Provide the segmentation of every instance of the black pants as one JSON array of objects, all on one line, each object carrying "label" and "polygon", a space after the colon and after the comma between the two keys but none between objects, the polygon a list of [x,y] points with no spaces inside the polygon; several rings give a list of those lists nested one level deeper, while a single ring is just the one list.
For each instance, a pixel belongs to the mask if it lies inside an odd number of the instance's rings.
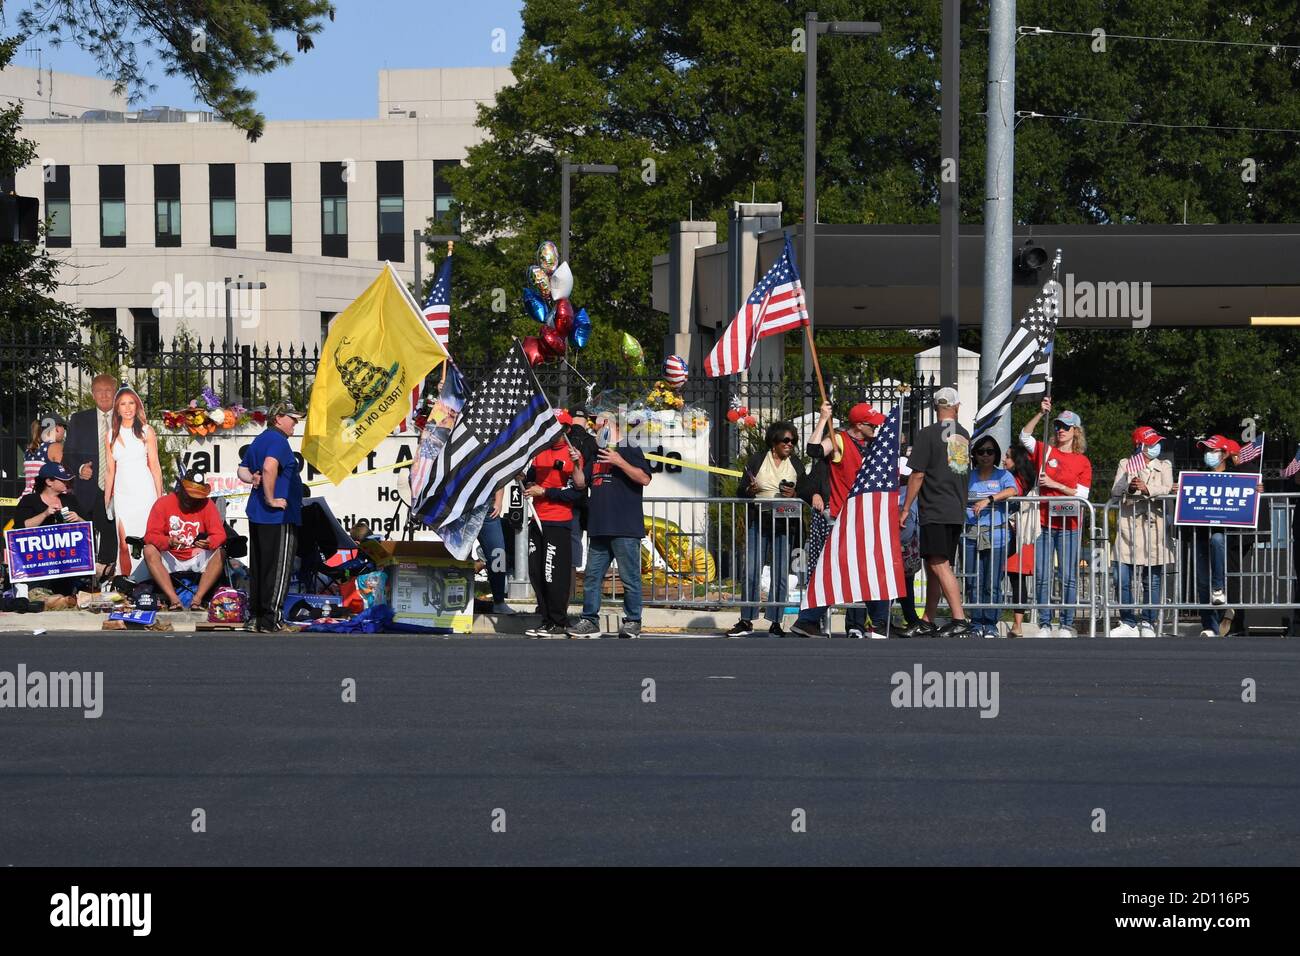
[{"label": "black pants", "polygon": [[108,519],[102,491],[95,496],[90,516],[96,539],[96,555],[95,560],[97,564],[111,565],[117,563],[119,547],[117,526],[116,521]]},{"label": "black pants", "polygon": [[251,561],[249,607],[250,622],[260,630],[274,629],[283,622],[283,606],[287,594],[293,560],[297,550],[298,526],[290,524],[263,524],[250,521],[249,557]]},{"label": "black pants", "polygon": [[539,612],[543,618],[543,623],[564,627],[568,624],[567,608],[573,573],[572,552],[572,522],[543,522],[539,531],[536,523],[529,521],[529,569],[530,579],[537,598]]}]

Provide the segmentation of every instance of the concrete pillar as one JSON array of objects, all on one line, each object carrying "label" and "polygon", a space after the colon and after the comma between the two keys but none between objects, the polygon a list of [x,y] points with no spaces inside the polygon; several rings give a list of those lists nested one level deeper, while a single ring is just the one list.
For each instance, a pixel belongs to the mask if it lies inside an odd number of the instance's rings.
[{"label": "concrete pillar", "polygon": [[696,249],[715,244],[717,227],[713,221],[681,221],[671,226],[669,258],[669,331],[665,341],[665,355],[677,354],[685,357],[693,370],[702,365],[705,355],[700,338],[696,333],[696,288],[695,283]]},{"label": "concrete pillar", "polygon": [[[958,349],[958,377],[956,385],[960,399],[958,422],[969,430],[973,429],[974,419],[978,406],[980,357],[979,353],[963,348]],[[918,353],[915,357],[915,367],[917,375],[927,381],[932,378],[940,385],[949,384],[942,381],[940,377],[941,366],[940,347],[936,346]],[[930,423],[933,419],[933,414],[927,411],[922,413],[921,423]]]}]

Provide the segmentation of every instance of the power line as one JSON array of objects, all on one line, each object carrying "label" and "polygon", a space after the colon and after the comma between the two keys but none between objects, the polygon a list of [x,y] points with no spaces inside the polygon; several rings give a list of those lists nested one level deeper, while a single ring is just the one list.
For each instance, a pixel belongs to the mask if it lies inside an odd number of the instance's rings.
[{"label": "power line", "polygon": [[1030,111],[1019,111],[1015,112],[1019,119],[1032,119],[1043,118],[1106,125],[1150,127],[1177,130],[1242,131],[1288,133],[1300,134],[1300,128],[1266,128],[1262,127],[1189,124],[1173,124],[1153,122],[1112,120],[1059,114],[1046,114]]},{"label": "power line", "polygon": [[[1257,48],[1272,50],[1288,49],[1293,50],[1300,50],[1300,45],[1275,43],[1217,40],[1198,38],[1164,37],[1105,33],[1105,40],[1123,39],[1144,41]],[[1022,35],[1059,35],[1092,38],[1096,34],[1082,31],[1056,30],[1033,26],[1020,26],[1017,31]]]}]

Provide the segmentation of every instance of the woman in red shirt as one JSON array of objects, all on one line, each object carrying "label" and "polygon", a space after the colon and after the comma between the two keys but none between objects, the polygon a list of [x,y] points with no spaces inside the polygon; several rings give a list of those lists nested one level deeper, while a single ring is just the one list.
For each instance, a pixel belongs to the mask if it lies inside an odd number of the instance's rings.
[{"label": "woman in red shirt", "polygon": [[[1056,636],[1074,637],[1073,621],[1077,602],[1080,536],[1079,520],[1080,506],[1057,506],[1058,514],[1052,515],[1053,504],[1045,501],[1040,508],[1042,530],[1036,551],[1035,576],[1039,612],[1037,637],[1052,637],[1052,609],[1050,605],[1052,562],[1054,554],[1062,582],[1061,627]],[[1046,498],[1057,497],[1088,498],[1093,468],[1085,454],[1086,440],[1081,420],[1073,411],[1063,411],[1053,419],[1051,440],[1047,448],[1033,437],[1043,414],[1051,412],[1051,398],[1043,398],[1039,412],[1022,429],[1020,439],[1039,475],[1039,494]]]},{"label": "woman in red shirt", "polygon": [[[535,637],[564,636],[568,627],[567,607],[573,573],[572,526],[575,504],[585,496],[586,483],[582,456],[561,433],[549,447],[535,456],[525,476],[525,495],[532,500],[537,521],[529,521],[529,572],[542,620],[539,626],[525,633]],[[562,413],[558,417],[563,424],[569,415]]]}]

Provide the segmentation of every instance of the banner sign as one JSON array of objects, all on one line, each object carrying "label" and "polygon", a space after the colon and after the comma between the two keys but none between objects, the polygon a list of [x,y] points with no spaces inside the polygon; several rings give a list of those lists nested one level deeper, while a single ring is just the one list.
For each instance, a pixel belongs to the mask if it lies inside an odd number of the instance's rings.
[{"label": "banner sign", "polygon": [[31,528],[15,528],[4,532],[11,581],[24,583],[63,577],[93,575],[94,565],[92,526],[90,522],[74,522]]},{"label": "banner sign", "polygon": [[1254,473],[1202,472],[1181,472],[1179,479],[1178,494],[1175,521],[1176,525],[1244,527],[1256,528],[1259,504],[1259,475]]},{"label": "banner sign", "polygon": [[128,611],[114,611],[107,616],[109,621],[122,621],[126,623],[144,626],[152,626],[156,621],[158,612],[154,610],[132,610]]}]

